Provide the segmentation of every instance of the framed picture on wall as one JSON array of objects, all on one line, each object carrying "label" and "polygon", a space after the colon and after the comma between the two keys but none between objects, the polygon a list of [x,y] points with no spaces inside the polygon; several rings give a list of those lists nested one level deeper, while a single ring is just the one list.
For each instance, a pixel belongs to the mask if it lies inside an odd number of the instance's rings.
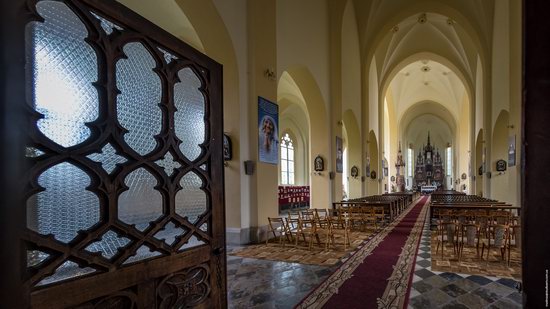
[{"label": "framed picture on wall", "polygon": [[278,126],[278,105],[262,97],[258,97],[258,143],[259,161],[261,162],[278,165],[279,155]]}]

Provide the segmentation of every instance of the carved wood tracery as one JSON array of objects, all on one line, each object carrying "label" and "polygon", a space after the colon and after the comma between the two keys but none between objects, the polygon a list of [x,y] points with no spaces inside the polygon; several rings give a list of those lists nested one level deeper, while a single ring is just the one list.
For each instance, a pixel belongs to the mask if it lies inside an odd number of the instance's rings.
[{"label": "carved wood tracery", "polygon": [[[181,249],[193,236],[205,246],[224,247],[223,230],[223,184],[218,183],[223,177],[222,159],[221,78],[220,66],[169,35],[145,22],[136,15],[128,13],[120,4],[95,0],[77,1],[68,0],[62,1],[80,20],[89,32],[84,42],[92,47],[97,57],[98,77],[93,83],[98,95],[98,119],[86,124],[92,134],[83,143],[69,147],[64,147],[52,141],[37,126],[37,121],[44,116],[27,105],[28,146],[37,149],[42,155],[28,157],[28,170],[24,177],[26,184],[23,204],[33,196],[45,190],[38,182],[40,175],[57,164],[67,162],[82,170],[90,179],[90,184],[86,189],[97,196],[99,203],[99,221],[87,230],[82,230],[67,244],[50,235],[43,235],[27,228],[22,237],[28,251],[33,250],[47,256],[32,266],[28,266],[25,278],[26,284],[38,293],[44,288],[36,286],[39,282],[51,275],[65,262],[72,261],[82,268],[94,269],[94,274],[116,272],[130,265],[122,264],[143,246],[160,254],[157,258],[194,254],[197,248]],[[129,146],[123,136],[129,131],[121,125],[117,118],[117,99],[120,94],[116,82],[116,63],[127,56],[122,49],[129,42],[139,42],[144,46],[156,63],[153,73],[160,79],[162,91],[159,107],[162,113],[161,132],[153,137],[157,144],[155,149],[146,155],[141,155]],[[201,85],[198,89],[204,98],[204,142],[200,145],[201,153],[196,160],[189,160],[180,150],[181,138],[174,132],[175,120],[174,86],[179,82],[178,71],[189,67],[200,81]],[[162,196],[162,215],[151,223],[143,232],[134,226],[121,221],[118,215],[118,197],[130,188],[124,183],[127,175],[142,167],[158,181],[155,188]],[[191,172],[197,175],[202,182],[201,190],[206,196],[206,211],[199,216],[195,223],[175,212],[176,194],[183,189],[180,183],[181,178]],[[129,240],[128,244],[120,249],[109,259],[99,253],[85,250],[91,244],[100,240],[109,230]],[[97,162],[89,158],[90,154],[99,153],[107,143],[126,161],[109,173]],[[171,245],[154,236],[170,223],[184,230]],[[199,281],[188,281],[203,289],[202,300],[210,294],[211,278],[209,265],[195,268],[206,276]],[[135,299],[128,294],[116,292],[108,299],[94,304],[94,308],[103,308],[97,304],[135,304]],[[24,15],[27,23],[44,21],[36,9],[38,0],[27,0]],[[180,166],[170,176],[155,162],[164,158],[168,152]],[[108,34],[96,16],[104,18],[117,26]],[[223,279],[215,276],[216,286],[221,287],[220,294],[225,295]],[[191,270],[183,273],[166,274],[167,278],[189,275]],[[173,56],[167,64],[164,51],[169,52]],[[224,262],[216,258],[217,267],[224,269]],[[163,281],[162,286],[169,286],[171,281]],[[143,32],[144,26],[151,28]]]}]

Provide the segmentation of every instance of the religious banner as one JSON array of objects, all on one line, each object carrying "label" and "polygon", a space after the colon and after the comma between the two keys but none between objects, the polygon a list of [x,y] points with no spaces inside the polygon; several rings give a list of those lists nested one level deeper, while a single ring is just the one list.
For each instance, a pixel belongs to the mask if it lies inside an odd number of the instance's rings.
[{"label": "religious banner", "polygon": [[508,166],[511,167],[516,165],[516,137],[514,134],[513,136],[509,136],[508,141]]},{"label": "religious banner", "polygon": [[258,97],[258,126],[259,134],[258,138],[259,160],[261,162],[273,164],[278,164],[278,148],[279,150],[278,141],[278,105],[261,97]]},{"label": "religious banner", "polygon": [[336,136],[336,172],[338,173],[342,173],[343,171],[343,145],[342,138]]}]

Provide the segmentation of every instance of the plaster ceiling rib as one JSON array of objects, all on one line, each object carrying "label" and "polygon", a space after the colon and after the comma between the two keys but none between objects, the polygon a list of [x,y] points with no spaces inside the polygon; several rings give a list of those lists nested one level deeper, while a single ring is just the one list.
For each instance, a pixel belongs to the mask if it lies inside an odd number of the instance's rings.
[{"label": "plaster ceiling rib", "polygon": [[456,54],[458,59],[460,59],[464,67],[469,75],[470,79],[472,78],[472,73],[468,57],[465,50],[463,42],[454,29],[454,26],[450,26],[446,25],[443,27],[452,27],[452,29],[449,33],[445,33],[442,27],[437,27],[433,24],[431,24],[435,31],[440,33],[453,48],[452,49]]},{"label": "plaster ceiling rib", "polygon": [[[392,39],[396,38],[395,41],[396,41],[395,46],[391,49],[388,48],[386,51],[386,56],[383,64],[383,68],[380,76],[384,76],[389,73],[388,71],[397,56],[404,48],[401,47],[408,45],[408,40],[415,32],[415,28],[419,25],[412,24],[409,28],[408,26],[406,31],[404,28],[402,33],[392,37]],[[402,24],[406,24],[405,22]]]}]

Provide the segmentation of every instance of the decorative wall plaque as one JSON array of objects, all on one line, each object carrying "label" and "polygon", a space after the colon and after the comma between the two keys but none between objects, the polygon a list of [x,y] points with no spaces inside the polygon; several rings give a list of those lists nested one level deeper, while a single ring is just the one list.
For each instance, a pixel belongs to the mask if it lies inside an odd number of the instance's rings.
[{"label": "decorative wall plaque", "polygon": [[370,175],[371,179],[376,179],[377,176],[376,171],[372,170],[374,171],[371,171]]},{"label": "decorative wall plaque", "polygon": [[354,179],[355,178],[358,176],[359,171],[357,166],[353,166],[351,169],[351,175]]},{"label": "decorative wall plaque", "polygon": [[506,171],[507,167],[507,163],[506,161],[501,159],[496,162],[496,170],[499,171]]},{"label": "decorative wall plaque", "polygon": [[314,159],[314,170],[317,171],[323,171],[324,169],[324,162],[323,158],[319,155]]},{"label": "decorative wall plaque", "polygon": [[224,134],[223,137],[223,152],[224,160],[227,161],[231,160],[232,158],[232,143],[230,137],[226,134]]}]

